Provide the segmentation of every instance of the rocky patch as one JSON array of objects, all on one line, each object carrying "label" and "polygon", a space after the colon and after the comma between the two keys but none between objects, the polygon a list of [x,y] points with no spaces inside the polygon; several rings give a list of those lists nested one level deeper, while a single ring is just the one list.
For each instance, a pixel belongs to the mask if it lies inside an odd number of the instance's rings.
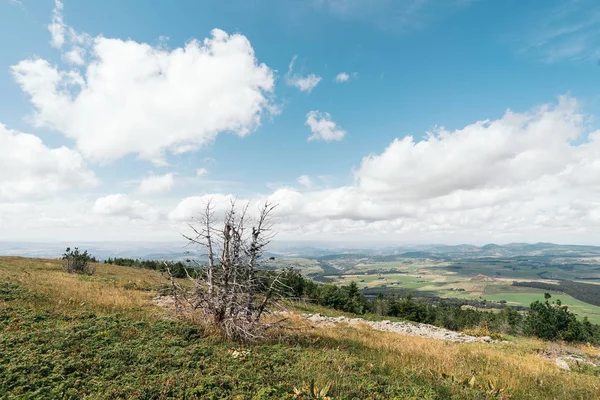
[{"label": "rocky patch", "polygon": [[390,332],[407,335],[463,343],[472,343],[476,342],[483,343],[493,343],[497,341],[488,336],[478,337],[472,336],[427,324],[413,324],[406,322],[393,322],[388,320],[380,321],[370,321],[360,318],[334,317],[330,317],[319,314],[302,314],[303,318],[316,324],[316,325],[329,326],[339,323],[346,323],[352,325],[365,324],[376,330]]}]

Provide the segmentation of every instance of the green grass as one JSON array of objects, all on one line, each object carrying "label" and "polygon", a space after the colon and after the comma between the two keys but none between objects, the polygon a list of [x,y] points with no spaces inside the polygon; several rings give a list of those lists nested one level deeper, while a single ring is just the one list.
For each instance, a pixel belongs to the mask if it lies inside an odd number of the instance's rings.
[{"label": "green grass", "polygon": [[[246,347],[247,356],[235,357],[231,351],[240,347],[236,344],[205,336],[200,328],[184,321],[147,318],[133,318],[120,314],[108,314],[82,309],[68,312],[36,311],[10,303],[22,300],[29,301],[34,294],[17,285],[4,284],[1,292],[5,303],[0,312],[0,374],[3,378],[0,384],[0,398],[128,398],[143,399],[174,398],[223,399],[234,398],[277,399],[292,398],[294,386],[301,387],[314,378],[318,385],[334,382],[332,393],[344,398],[388,398],[441,399],[450,397],[453,389],[448,383],[433,381],[407,369],[401,370],[388,367],[375,358],[367,356],[359,344],[347,341],[323,340],[307,337]],[[457,393],[459,398],[475,398],[468,393]]]},{"label": "green grass", "polygon": [[[301,389],[312,381],[320,388],[333,383],[329,396],[336,399],[493,399],[479,386],[491,381],[509,391],[515,399],[591,399],[598,394],[597,377],[590,371],[567,373],[537,355],[551,345],[539,341],[519,340],[507,345],[457,344],[345,326],[313,328],[297,317],[291,316],[289,329],[274,332],[262,343],[244,346],[209,335],[198,325],[179,319],[152,304],[151,299],[163,283],[155,272],[115,266],[98,266],[97,274],[91,277],[80,277],[62,272],[58,261],[0,257],[0,399],[105,399],[109,398],[152,399],[293,399],[295,387]],[[472,389],[456,381],[471,377],[473,370],[477,384]],[[583,349],[599,356],[598,349]],[[453,380],[442,374],[458,378]]]}]

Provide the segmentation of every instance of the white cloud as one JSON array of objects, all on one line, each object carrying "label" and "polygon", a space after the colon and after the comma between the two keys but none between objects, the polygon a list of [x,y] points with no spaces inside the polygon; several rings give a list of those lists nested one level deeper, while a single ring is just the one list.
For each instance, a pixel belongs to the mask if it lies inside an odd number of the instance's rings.
[{"label": "white cloud", "polygon": [[[507,112],[501,119],[477,122],[455,131],[439,129],[420,140],[409,137],[395,140],[382,153],[365,157],[356,172],[354,184],[330,189],[302,191],[286,187],[253,199],[258,203],[268,200],[277,204],[277,230],[286,238],[352,239],[358,237],[374,240],[402,240],[406,242],[429,242],[542,241],[590,243],[600,232],[600,131],[586,135],[585,118],[574,99],[562,96],[557,103],[545,105],[524,113]],[[222,204],[227,204],[231,197],[213,194],[183,200],[170,215],[188,217],[201,210],[202,199],[219,198]]]},{"label": "white cloud", "polygon": [[0,123],[0,201],[18,201],[48,198],[72,187],[91,187],[98,183],[97,178],[87,167],[82,156],[77,152],[65,147],[55,148],[49,148],[36,136],[11,130]]},{"label": "white cloud", "polygon": [[124,194],[114,194],[99,198],[95,202],[93,208],[93,213],[105,216],[124,217],[131,219],[155,220],[159,218],[160,214],[157,209],[145,203],[139,201],[133,200],[128,196]]},{"label": "white cloud", "polygon": [[208,170],[205,168],[198,168],[196,171],[197,178],[198,177],[203,177],[207,175],[208,174]]},{"label": "white cloud", "polygon": [[309,93],[318,85],[322,78],[314,74],[311,74],[307,76],[301,76],[293,73],[293,67],[297,57],[295,55],[289,65],[288,71],[286,75],[286,81],[288,85],[293,86],[297,88],[302,91]]},{"label": "white cloud", "polygon": [[331,119],[331,115],[329,113],[317,111],[310,111],[307,115],[306,125],[310,127],[312,134],[308,140],[310,141],[315,140],[334,141],[338,141],[343,139],[346,133],[346,131],[342,129]]},{"label": "white cloud", "polygon": [[62,58],[68,63],[78,66],[83,66],[85,63],[85,58],[87,53],[87,49],[92,45],[92,38],[85,33],[78,33],[71,27],[64,23],[63,14],[64,5],[61,0],[55,0],[55,6],[53,10],[51,23],[47,26],[51,36],[50,44],[54,47],[62,51]]},{"label": "white cloud", "polygon": [[65,41],[65,35],[66,27],[63,21],[62,13],[63,7],[63,3],[59,0],[55,0],[55,6],[53,10],[52,22],[48,25],[48,29],[51,34],[51,42],[50,42],[53,47],[60,48],[62,47]]},{"label": "white cloud", "polygon": [[74,46],[71,50],[63,54],[64,59],[68,62],[75,65],[80,66],[84,65],[85,63],[85,49],[81,47],[77,46]]},{"label": "white cloud", "polygon": [[168,215],[169,220],[174,221],[184,221],[188,222],[193,218],[198,217],[203,211],[208,203],[209,201],[214,208],[216,220],[219,220],[230,207],[232,201],[236,201],[240,204],[244,204],[248,201],[236,199],[233,195],[215,194],[208,194],[203,196],[193,196],[185,198],[178,203],[177,205]]},{"label": "white cloud", "polygon": [[578,159],[570,142],[582,134],[583,116],[577,112],[577,104],[574,99],[561,97],[558,104],[553,107],[546,105],[530,113],[519,114],[508,111],[503,118],[495,121],[481,121],[450,133],[442,127],[416,143],[411,136],[396,140],[380,155],[365,157],[356,175],[361,187],[372,193],[403,193],[402,197],[429,198],[448,194],[456,190],[470,190],[484,188],[501,188],[532,181],[560,173],[567,166]]},{"label": "white cloud", "polygon": [[508,112],[498,120],[477,122],[455,131],[439,129],[417,142],[411,136],[396,140],[380,154],[365,157],[356,172],[354,185],[302,193],[292,189],[281,189],[265,197],[283,205],[279,208],[280,228],[295,235],[351,237],[364,234],[376,238],[404,238],[408,241],[465,241],[469,242],[523,240],[527,241],[590,242],[589,238],[600,233],[600,162],[600,131],[591,133],[583,144],[576,145],[573,140],[585,138],[585,118],[574,99],[562,96],[556,104],[539,107],[527,113]]},{"label": "white cloud", "polygon": [[[56,1],[50,25],[51,43],[69,65],[65,69],[42,59],[24,60],[12,67],[13,76],[33,103],[35,125],[56,130],[75,141],[78,150],[50,147],[33,135],[17,132],[0,125],[0,234],[4,240],[43,234],[52,240],[60,235],[100,239],[177,238],[186,221],[201,212],[208,200],[213,200],[219,216],[229,207],[235,196],[219,193],[176,199],[172,197],[154,198],[154,206],[123,194],[111,194],[95,200],[73,194],[72,189],[94,186],[99,182],[84,160],[109,162],[129,154],[161,164],[167,154],[194,151],[226,131],[243,137],[258,127],[266,114],[274,111],[274,71],[257,60],[248,38],[214,29],[209,38],[170,50],[162,37],[156,45],[78,33],[64,22],[62,2]],[[254,204],[267,200],[280,204],[276,213],[279,238],[360,239],[442,242],[522,241],[595,242],[600,233],[600,131],[587,134],[586,120],[573,98],[563,97],[557,102],[525,112],[508,112],[499,119],[475,122],[455,131],[438,127],[424,137],[399,135],[387,148],[358,160],[351,183],[321,190],[321,177],[302,175],[296,179],[297,187],[277,187],[253,196]],[[586,60],[596,56],[598,13],[585,12],[593,2],[586,0],[567,4],[535,27],[525,39],[527,49],[546,61]],[[343,19],[370,19],[384,28],[390,19],[401,29],[419,29],[436,18],[427,16],[441,0],[391,2],[387,0],[313,0],[318,7]],[[305,122],[312,132],[309,140],[341,140],[346,134],[326,112],[310,111]],[[140,194],[167,193],[174,185],[173,173],[144,178],[136,192]],[[288,84],[308,93],[320,83],[321,76],[294,72],[295,56],[284,78]],[[195,176],[184,177],[205,191],[206,168],[198,168]],[[341,83],[355,78],[352,73],[340,72],[334,80]],[[214,192],[227,192],[231,186],[213,186]],[[464,0],[453,0],[445,4],[469,3]],[[582,11],[587,17],[573,24]]]},{"label": "white cloud", "polygon": [[144,195],[162,194],[166,193],[170,191],[174,185],[174,177],[172,173],[168,173],[163,175],[152,175],[143,179],[140,183],[137,189],[137,193]]},{"label": "white cloud", "polygon": [[301,175],[301,176],[297,178],[297,182],[301,185],[307,188],[310,188],[313,184],[313,183],[311,179],[308,175]]},{"label": "white cloud", "polygon": [[344,72],[341,72],[336,76],[335,81],[338,83],[342,83],[346,82],[350,79],[350,75]]},{"label": "white cloud", "polygon": [[[0,240],[8,241],[41,242],[66,242],[70,244],[92,241],[123,241],[134,242],[163,240],[172,242],[180,239],[179,233],[182,227],[163,219],[163,214],[152,207],[149,207],[150,212],[144,212],[143,208],[132,212],[133,217],[129,217],[126,211],[127,207],[109,207],[110,201],[100,201],[96,212],[92,212],[94,208],[94,201],[80,195],[60,195],[62,196],[34,202],[8,203],[0,203]],[[102,210],[120,211],[121,214],[102,213]]]},{"label": "white cloud", "polygon": [[113,39],[100,36],[92,38],[85,34],[80,34],[64,24],[61,13],[62,5],[57,1],[50,30],[54,47],[62,48],[69,44],[69,50],[63,54],[64,58],[81,67],[81,71],[77,69],[63,70],[43,59],[26,59],[11,67],[14,78],[31,100],[36,110],[33,119],[37,126],[52,128],[75,140],[78,149],[92,161],[108,162],[132,153],[158,164],[164,164],[164,153],[168,151],[175,154],[196,150],[223,132],[232,132],[243,137],[258,127],[264,114],[278,112],[271,98],[274,88],[274,72],[255,58],[254,51],[247,38],[239,34],[230,35],[219,29],[212,30],[211,37],[202,41],[192,40],[183,47],[171,50],[129,40]]}]

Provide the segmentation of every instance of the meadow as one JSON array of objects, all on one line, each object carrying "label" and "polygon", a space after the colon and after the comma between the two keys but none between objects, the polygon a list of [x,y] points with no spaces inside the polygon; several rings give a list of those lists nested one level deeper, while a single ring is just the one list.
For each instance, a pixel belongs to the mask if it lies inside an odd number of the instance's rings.
[{"label": "meadow", "polygon": [[329,387],[328,397],[344,399],[589,399],[598,397],[600,369],[574,366],[570,372],[559,369],[549,356],[555,354],[578,354],[596,360],[600,357],[600,349],[589,346],[570,346],[524,338],[513,338],[507,343],[485,344],[460,344],[344,326],[313,327],[292,312],[286,329],[275,331],[261,343],[242,345],[213,336],[196,323],[178,318],[152,301],[166,286],[164,278],[155,271],[99,264],[93,277],[63,273],[60,261],[3,257],[0,263],[0,398],[42,398],[95,399],[118,398],[145,399],[301,399],[318,398],[308,392],[311,385],[319,389]]}]

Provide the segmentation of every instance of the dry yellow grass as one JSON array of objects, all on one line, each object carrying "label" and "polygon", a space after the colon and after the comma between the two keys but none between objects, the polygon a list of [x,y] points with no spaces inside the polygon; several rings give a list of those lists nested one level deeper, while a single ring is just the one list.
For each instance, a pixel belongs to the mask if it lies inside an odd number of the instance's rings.
[{"label": "dry yellow grass", "polygon": [[[600,399],[600,380],[596,376],[560,370],[553,361],[542,357],[540,353],[552,352],[559,345],[532,339],[522,339],[508,344],[452,343],[431,339],[401,335],[393,333],[376,331],[366,326],[360,328],[339,326],[312,328],[305,322],[297,320],[295,324],[304,326],[304,334],[313,336],[317,340],[330,340],[358,344],[357,348],[393,368],[409,368],[421,374],[431,374],[435,377],[445,374],[462,379],[475,375],[477,384],[486,384],[491,381],[496,387],[508,389],[514,398],[523,399],[534,398],[557,399]],[[600,355],[599,348],[578,345],[577,350],[592,356]]]},{"label": "dry yellow grass", "polygon": [[62,260],[40,259],[30,259],[18,257],[0,257],[0,282],[10,282],[19,283],[24,287],[38,293],[47,294],[51,302],[55,302],[63,306],[79,307],[84,306],[92,307],[112,312],[119,311],[159,310],[150,301],[161,284],[165,284],[166,280],[156,271],[146,270],[103,264],[97,264],[96,272],[93,276],[70,274],[62,271]]}]

